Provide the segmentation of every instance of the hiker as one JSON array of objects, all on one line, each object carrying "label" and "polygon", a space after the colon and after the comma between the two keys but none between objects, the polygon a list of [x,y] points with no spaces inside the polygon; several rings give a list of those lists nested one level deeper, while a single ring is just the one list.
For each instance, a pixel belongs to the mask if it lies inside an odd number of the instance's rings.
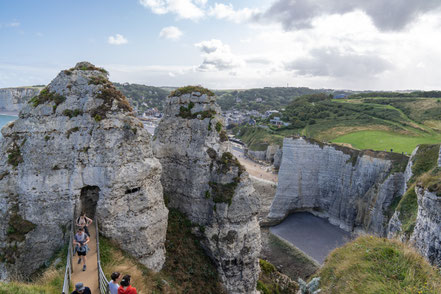
[{"label": "hiker", "polygon": [[118,292],[118,288],[120,287],[118,284],[118,280],[120,280],[121,276],[122,275],[118,272],[115,272],[111,274],[111,280],[108,284],[108,289],[109,287],[110,294],[117,294]]},{"label": "hiker", "polygon": [[91,291],[89,287],[85,287],[83,284],[83,283],[80,282],[75,285],[75,290],[70,294],[91,294]]},{"label": "hiker", "polygon": [[84,228],[86,234],[90,237],[90,234],[88,230],[88,226],[93,222],[92,219],[88,218],[86,215],[85,211],[82,211],[81,216],[77,218],[76,223],[77,227],[81,227]]},{"label": "hiker", "polygon": [[135,288],[130,285],[130,281],[131,277],[130,275],[126,275],[122,278],[120,287],[118,289],[118,294],[137,294],[136,288]]},{"label": "hiker", "polygon": [[82,227],[80,227],[74,237],[73,243],[75,246],[75,250],[77,253],[79,257],[78,264],[80,264],[82,259],[83,261],[83,271],[87,270],[86,269],[86,256],[88,248],[87,243],[88,243],[90,239],[89,238]]}]

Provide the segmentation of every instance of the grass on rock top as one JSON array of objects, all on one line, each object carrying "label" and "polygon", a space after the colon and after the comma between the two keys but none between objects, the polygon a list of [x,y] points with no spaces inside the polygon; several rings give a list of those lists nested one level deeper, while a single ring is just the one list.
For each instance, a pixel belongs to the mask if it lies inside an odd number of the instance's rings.
[{"label": "grass on rock top", "polygon": [[209,96],[215,96],[215,94],[211,91],[207,89],[200,86],[184,86],[186,87],[182,87],[175,90],[170,93],[169,97],[180,96],[186,94],[196,93],[197,92],[201,94],[201,95],[205,94]]},{"label": "grass on rock top", "polygon": [[441,274],[421,256],[408,246],[398,241],[370,236],[362,236],[333,251],[327,258],[324,265],[316,275],[321,277],[320,286],[322,293],[348,293],[369,294],[373,293],[408,294],[433,294],[438,293],[441,288]]}]

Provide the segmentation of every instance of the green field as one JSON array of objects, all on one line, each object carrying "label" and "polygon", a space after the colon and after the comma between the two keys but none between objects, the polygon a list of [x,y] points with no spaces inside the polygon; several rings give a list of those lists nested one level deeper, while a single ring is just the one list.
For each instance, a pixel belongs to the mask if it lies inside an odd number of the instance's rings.
[{"label": "green field", "polygon": [[280,145],[282,138],[299,134],[319,141],[349,144],[358,149],[389,150],[400,153],[404,152],[411,153],[418,144],[432,144],[441,142],[441,98],[413,97],[400,97],[396,98],[378,97],[343,99],[331,99],[327,94],[315,94],[300,97],[294,100],[279,114],[284,122],[289,122],[288,126],[277,128],[271,125],[268,120],[259,120],[259,124],[266,124],[266,129],[247,126],[236,127],[232,130],[235,135],[246,143],[251,150],[265,150],[266,146],[273,144]]},{"label": "green field", "polygon": [[334,143],[344,143],[351,144],[354,148],[361,149],[386,150],[390,151],[391,148],[395,152],[406,152],[409,154],[414,150],[417,145],[422,144],[433,144],[441,142],[441,134],[429,136],[422,136],[416,137],[403,135],[384,131],[360,131],[340,136],[331,141]]}]

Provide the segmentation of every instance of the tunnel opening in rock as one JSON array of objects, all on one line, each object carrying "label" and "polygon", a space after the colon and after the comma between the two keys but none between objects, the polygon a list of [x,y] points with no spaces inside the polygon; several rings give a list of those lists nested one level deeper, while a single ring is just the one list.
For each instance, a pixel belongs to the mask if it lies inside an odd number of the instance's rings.
[{"label": "tunnel opening in rock", "polygon": [[97,203],[99,198],[100,189],[96,186],[86,186],[81,189],[80,201],[81,203],[81,210],[79,211],[84,211],[88,217],[93,219],[95,215]]}]

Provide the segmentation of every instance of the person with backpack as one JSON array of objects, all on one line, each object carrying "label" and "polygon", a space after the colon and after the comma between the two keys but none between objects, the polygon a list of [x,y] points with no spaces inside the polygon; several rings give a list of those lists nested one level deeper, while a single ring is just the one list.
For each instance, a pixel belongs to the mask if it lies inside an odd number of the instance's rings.
[{"label": "person with backpack", "polygon": [[135,288],[130,285],[130,281],[131,277],[130,275],[125,275],[121,281],[121,284],[119,288],[118,289],[118,294],[137,294],[137,292],[136,288]]},{"label": "person with backpack", "polygon": [[78,264],[80,264],[82,259],[83,261],[83,271],[87,270],[86,269],[86,256],[88,249],[87,243],[88,243],[90,239],[89,238],[82,227],[80,227],[77,232],[74,236],[74,238],[73,243],[75,247],[75,251],[76,251],[79,257]]},{"label": "person with backpack", "polygon": [[76,226],[78,227],[82,227],[85,231],[85,232],[90,238],[90,234],[88,230],[88,226],[93,222],[92,219],[88,218],[86,215],[85,211],[82,211],[81,215],[77,218],[76,222]]},{"label": "person with backpack", "polygon": [[108,284],[108,289],[109,287],[110,294],[118,294],[118,288],[120,287],[118,284],[118,280],[120,279],[121,275],[119,272],[115,272],[111,274],[111,280]]}]

